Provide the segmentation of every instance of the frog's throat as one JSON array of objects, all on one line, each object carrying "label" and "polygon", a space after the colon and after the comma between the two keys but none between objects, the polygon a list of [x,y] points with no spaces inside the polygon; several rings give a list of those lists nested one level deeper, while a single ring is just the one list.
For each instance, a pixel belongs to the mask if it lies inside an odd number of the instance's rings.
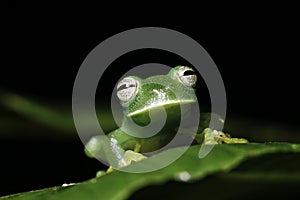
[{"label": "frog's throat", "polygon": [[152,105],[147,106],[142,109],[135,111],[126,115],[129,117],[131,117],[139,114],[149,110],[157,108],[163,106],[170,105],[174,104],[172,105],[181,104],[187,104],[196,102],[196,100],[171,100],[163,102],[159,103],[156,103]]}]

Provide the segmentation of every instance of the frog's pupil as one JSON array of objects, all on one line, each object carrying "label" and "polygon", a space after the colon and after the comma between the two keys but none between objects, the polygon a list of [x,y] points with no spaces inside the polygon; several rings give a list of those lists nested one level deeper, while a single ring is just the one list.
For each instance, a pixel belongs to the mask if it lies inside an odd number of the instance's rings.
[{"label": "frog's pupil", "polygon": [[135,87],[135,84],[131,84],[127,85],[128,84],[124,84],[122,85],[117,89],[120,91],[124,89],[130,88],[131,87]]},{"label": "frog's pupil", "polygon": [[184,72],[183,75],[183,76],[194,75],[195,75],[194,71],[190,70],[188,70]]}]

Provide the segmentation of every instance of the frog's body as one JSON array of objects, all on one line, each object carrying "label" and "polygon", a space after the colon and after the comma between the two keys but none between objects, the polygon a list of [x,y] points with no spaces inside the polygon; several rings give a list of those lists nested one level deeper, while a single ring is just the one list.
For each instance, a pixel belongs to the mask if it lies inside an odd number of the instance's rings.
[{"label": "frog's body", "polygon": [[[132,160],[137,161],[146,158],[141,153],[154,151],[168,144],[176,134],[183,112],[189,112],[189,106],[197,101],[194,89],[197,78],[194,72],[190,67],[179,66],[174,68],[166,75],[159,75],[150,77],[146,79],[141,79],[137,77],[127,77],[120,81],[117,86],[118,91],[117,94],[124,109],[124,116],[122,124],[120,128],[113,131],[107,135],[115,157],[118,159],[118,167],[127,166]],[[163,127],[158,133],[151,137],[143,138],[135,137],[125,133],[132,130],[132,121],[139,126],[147,126],[154,119],[159,118],[161,114],[160,109],[162,108],[165,110],[167,115],[166,121]],[[231,138],[221,132],[214,131],[207,129],[203,130],[208,125],[202,123],[200,133],[195,138],[199,144],[200,142],[211,143],[243,143],[248,141],[242,139]],[[104,151],[102,143],[104,136],[96,136],[89,141],[86,146],[86,151],[89,156],[98,158],[110,162]],[[199,120],[207,124],[208,120]],[[148,113],[151,112],[151,119]]]}]

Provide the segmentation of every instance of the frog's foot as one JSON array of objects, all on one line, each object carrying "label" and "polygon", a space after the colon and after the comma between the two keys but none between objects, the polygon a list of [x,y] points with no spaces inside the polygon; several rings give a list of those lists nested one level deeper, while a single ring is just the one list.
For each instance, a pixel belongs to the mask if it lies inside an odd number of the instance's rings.
[{"label": "frog's foot", "polygon": [[[123,167],[130,165],[132,161],[133,161],[137,162],[146,158],[148,158],[142,154],[131,150],[126,150],[123,156],[123,159],[119,162],[119,166],[120,168]],[[106,171],[102,170],[101,170],[96,173],[96,177],[101,177],[115,170],[113,169],[111,165]]]},{"label": "frog's foot", "polygon": [[98,178],[103,176],[107,174],[108,173],[109,173],[107,169],[107,171],[101,170],[99,171],[97,171],[96,176]]},{"label": "frog's foot", "polygon": [[219,135],[218,138],[220,142],[221,140],[221,143],[228,143],[226,144],[233,143],[249,143],[247,139],[241,138],[231,138],[229,134],[226,134],[222,133],[225,135]]},{"label": "frog's foot", "polygon": [[98,178],[103,176],[113,171],[113,168],[111,166],[105,171],[106,170],[101,170],[97,171],[96,176]]},{"label": "frog's foot", "polygon": [[214,144],[231,143],[248,143],[248,141],[246,139],[242,138],[231,138],[229,134],[226,134],[220,131],[209,129],[211,128],[206,128],[201,134],[204,139],[204,144]]},{"label": "frog's foot", "polygon": [[130,165],[132,161],[133,161],[137,162],[146,158],[147,158],[147,157],[140,153],[134,152],[136,151],[129,150],[125,151],[125,152],[123,156],[123,160],[120,164],[119,163],[120,167],[124,167]]}]

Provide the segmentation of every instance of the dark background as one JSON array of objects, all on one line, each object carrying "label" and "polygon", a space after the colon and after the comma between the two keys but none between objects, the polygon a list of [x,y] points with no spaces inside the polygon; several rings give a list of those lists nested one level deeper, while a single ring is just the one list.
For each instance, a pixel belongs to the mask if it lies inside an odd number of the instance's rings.
[{"label": "dark background", "polygon": [[[105,39],[120,32],[133,28],[148,26],[155,26],[173,29],[181,32],[191,37],[200,43],[211,56],[219,68],[226,88],[228,105],[228,115],[237,114],[260,120],[266,120],[293,126],[298,124],[299,115],[298,78],[297,70],[299,66],[298,53],[299,55],[297,21],[293,11],[285,13],[271,10],[261,9],[248,11],[242,10],[216,15],[216,11],[202,16],[203,7],[194,11],[178,10],[168,12],[155,10],[147,11],[127,10],[122,13],[103,7],[90,12],[85,7],[75,10],[68,7],[61,9],[44,7],[39,9],[25,8],[21,5],[13,5],[3,14],[1,52],[0,88],[9,91],[25,95],[37,97],[46,101],[65,102],[71,106],[72,88],[77,71],[84,59],[92,49]],[[13,140],[0,139],[1,163],[0,195],[53,186],[65,183],[82,181],[93,177],[99,168],[99,163],[86,157],[83,152],[83,146],[78,137],[69,140],[32,142],[17,138]],[[175,62],[171,57],[161,56],[157,53],[146,54],[135,58],[142,60],[151,58],[169,63]],[[107,81],[111,81],[112,77],[118,77],[121,70],[116,69],[107,77]],[[126,62],[130,63],[132,58],[128,58]],[[23,130],[25,135],[28,130]]]}]

